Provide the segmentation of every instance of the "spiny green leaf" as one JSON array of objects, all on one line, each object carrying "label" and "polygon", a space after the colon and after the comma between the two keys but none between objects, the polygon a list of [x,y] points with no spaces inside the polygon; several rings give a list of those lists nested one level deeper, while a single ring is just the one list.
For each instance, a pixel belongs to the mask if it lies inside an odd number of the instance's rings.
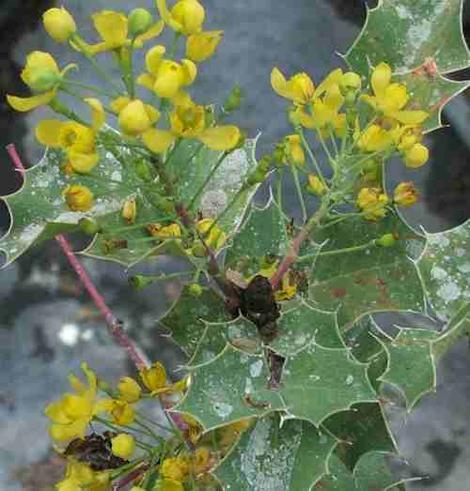
[{"label": "spiny green leaf", "polygon": [[223,301],[211,289],[204,289],[200,296],[192,295],[187,285],[181,295],[168,312],[159,322],[164,327],[168,329],[174,342],[185,351],[193,365],[204,363],[214,358],[222,352],[226,344],[224,325],[210,324],[223,321],[227,316]]},{"label": "spiny green leaf", "polygon": [[220,466],[216,473],[228,490],[244,491],[307,490],[327,471],[326,463],[336,443],[334,439],[326,433],[320,434],[316,428],[306,421],[294,420],[285,420],[280,427],[279,415],[272,415],[259,420],[254,427],[243,435],[239,444]]},{"label": "spiny green leaf", "polygon": [[322,256],[318,258],[310,279],[309,293],[314,305],[326,310],[337,310],[340,328],[351,326],[355,320],[366,314],[383,311],[401,311],[405,310],[422,311],[424,307],[423,288],[415,265],[409,256],[416,257],[421,251],[425,241],[394,215],[374,224],[361,219],[352,219],[340,223],[316,234],[315,239],[318,243],[329,241],[322,249],[322,253],[363,245],[388,233],[393,233],[399,239],[394,247],[371,246],[364,250]]},{"label": "spiny green leaf", "polygon": [[426,288],[428,298],[437,316],[444,321],[449,321],[460,309],[464,305],[470,301],[470,220],[462,225],[446,232],[431,234],[426,234],[427,246],[417,263]]},{"label": "spiny green leaf", "polygon": [[[257,165],[255,154],[257,139],[248,139],[243,147],[234,151],[226,157],[216,172],[209,180],[204,190],[193,204],[193,210],[200,210],[205,218],[218,216],[239,192],[245,183],[247,177]],[[180,201],[189,205],[202,185],[203,185],[223,153],[213,151],[195,141],[185,140],[178,147],[168,163],[168,169],[176,178],[176,191],[177,197]],[[245,212],[246,208],[257,188],[253,187],[241,194],[235,206],[218,222],[226,232],[233,232],[240,223]]]},{"label": "spiny green leaf", "polygon": [[289,242],[282,213],[278,206],[271,197],[265,207],[259,208],[253,204],[248,211],[240,230],[235,236],[231,242],[225,261],[226,267],[236,270],[247,276],[250,276],[257,273],[260,268],[260,259],[270,256],[278,257],[283,255],[287,249]]},{"label": "spiny green leaf", "polygon": [[235,349],[228,344],[224,351],[212,361],[191,370],[192,381],[188,393],[181,403],[176,407],[177,411],[189,413],[198,420],[207,429],[252,416],[258,416],[285,407],[277,391],[267,389],[269,374],[262,356],[250,356]]},{"label": "spiny green leaf", "polygon": [[444,354],[464,335],[470,336],[470,303],[463,308],[463,317],[456,317],[455,322],[450,322],[446,331],[437,338],[432,344],[432,351],[433,355],[437,360]]},{"label": "spiny green leaf", "polygon": [[288,359],[284,368],[280,392],[290,413],[296,417],[308,420],[317,425],[332,414],[348,409],[355,403],[373,401],[377,398],[367,378],[367,365],[361,364],[354,360],[347,349],[328,349],[320,347],[313,342],[302,351]]},{"label": "spiny green leaf", "polygon": [[341,412],[333,415],[326,420],[323,424],[326,429],[340,441],[338,446],[336,452],[349,469],[353,470],[361,456],[372,450],[379,451],[393,452],[396,451],[396,446],[386,421],[385,416],[379,403],[362,403],[353,405],[350,410]]},{"label": "spiny green leaf", "polygon": [[411,409],[422,396],[426,393],[436,389],[435,361],[432,352],[432,342],[438,338],[438,334],[433,331],[422,329],[401,329],[399,333],[394,340],[386,344],[389,360],[387,369],[380,379],[397,387],[403,392],[408,409]]},{"label": "spiny green leaf", "polygon": [[291,356],[305,348],[306,345],[313,341],[320,346],[327,348],[343,348],[344,344],[339,332],[335,313],[318,310],[304,301],[295,301],[283,305],[281,318],[277,321],[278,327],[278,334],[275,340],[269,344],[275,351],[283,356]]},{"label": "spiny green leaf", "polygon": [[353,68],[364,74],[368,72],[369,63],[375,65],[383,61],[390,63],[394,69],[403,73],[419,67],[429,58],[433,59],[441,73],[447,73],[466,68],[470,63],[470,55],[463,35],[462,22],[462,14],[463,0],[380,0],[377,7],[369,11],[365,25],[358,38],[346,55],[346,59]]}]

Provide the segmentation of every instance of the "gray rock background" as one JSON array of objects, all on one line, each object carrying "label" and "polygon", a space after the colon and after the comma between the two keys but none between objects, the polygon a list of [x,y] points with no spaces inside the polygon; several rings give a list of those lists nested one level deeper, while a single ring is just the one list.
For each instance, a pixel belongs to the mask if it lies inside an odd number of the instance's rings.
[{"label": "gray rock background", "polygon": [[[78,369],[81,360],[87,360],[102,377],[112,382],[125,370],[131,369],[119,349],[114,346],[85,294],[81,290],[54,242],[34,251],[0,273],[0,490],[10,491],[25,489],[49,489],[31,481],[27,466],[48,460],[50,442],[46,433],[47,422],[41,411],[46,403],[56,398],[67,387],[66,373]],[[259,152],[265,151],[288,130],[287,120],[282,117],[286,105],[270,90],[269,75],[274,64],[289,73],[301,70],[309,71],[317,80],[342,61],[335,52],[345,52],[357,34],[358,27],[343,18],[345,14],[357,22],[362,2],[350,0],[290,0],[286,3],[275,0],[205,0],[209,27],[225,30],[225,39],[217,55],[202,67],[195,97],[202,102],[221,101],[235,82],[246,90],[247,101],[235,120],[253,136],[262,130]],[[425,481],[409,484],[409,488],[454,491],[467,490],[470,473],[469,416],[470,400],[470,359],[468,347],[463,341],[443,359],[439,366],[437,393],[427,396],[410,416],[397,407],[389,408],[398,445],[409,464],[405,473],[429,477]],[[398,163],[392,168],[390,184],[407,178],[416,180],[426,199],[410,213],[409,220],[435,232],[469,218],[470,165],[467,145],[451,128],[437,133],[429,143],[434,149],[432,162],[423,169],[409,173]],[[124,272],[117,266],[87,260],[86,264],[112,307],[152,357],[158,358],[174,367],[179,362],[179,353],[155,334],[155,320],[167,309],[179,286],[174,282],[136,295],[128,287]],[[53,43],[35,22],[40,12],[52,1],[3,1],[0,16],[3,41],[2,90],[19,93],[18,72],[26,53],[34,49],[52,51],[63,64],[76,60],[76,55]],[[40,110],[23,118],[1,106],[2,143],[16,141],[28,163],[37,162],[43,150],[33,141],[32,128],[45,114]],[[69,0],[62,3],[74,13],[79,25],[85,25],[91,12],[103,8],[129,10],[137,6],[153,6],[153,1]],[[465,96],[460,96],[449,115],[458,118],[458,129],[470,129],[470,121]],[[0,167],[0,196],[16,189],[18,181],[4,158],[4,165]],[[81,63],[80,77],[85,84],[97,82],[93,72]],[[53,472],[54,462],[34,467],[36,474]],[[295,207],[290,183],[285,184],[286,199]],[[93,31],[89,22],[83,36],[92,37]],[[161,262],[156,267],[164,269],[173,266]]]}]

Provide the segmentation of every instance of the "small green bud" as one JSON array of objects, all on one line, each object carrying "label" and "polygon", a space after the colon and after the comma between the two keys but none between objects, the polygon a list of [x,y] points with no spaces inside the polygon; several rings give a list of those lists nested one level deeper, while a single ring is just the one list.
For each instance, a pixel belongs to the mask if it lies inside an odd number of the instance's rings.
[{"label": "small green bud", "polygon": [[255,185],[259,183],[262,183],[265,179],[267,174],[268,173],[258,168],[248,176],[247,180],[247,184],[250,186]]},{"label": "small green bud", "polygon": [[138,177],[147,182],[151,181],[153,177],[150,168],[148,164],[142,160],[139,160],[135,165],[135,170]]},{"label": "small green bud", "polygon": [[95,219],[89,217],[85,217],[81,219],[80,219],[78,225],[79,223],[80,230],[84,233],[88,235],[94,235],[100,232],[101,228],[99,224]]},{"label": "small green bud", "polygon": [[231,90],[231,92],[225,101],[223,105],[223,109],[225,113],[229,113],[234,111],[240,107],[244,97],[242,89],[237,85]]},{"label": "small green bud", "polygon": [[140,291],[144,289],[150,284],[151,284],[153,280],[152,277],[149,277],[141,275],[134,275],[136,276],[129,277],[128,282],[129,281],[130,286],[137,291]]},{"label": "small green bud", "polygon": [[348,91],[345,96],[345,104],[347,107],[351,107],[355,105],[357,97],[357,95],[356,93],[352,91]]},{"label": "small green bud", "polygon": [[193,283],[188,286],[188,290],[189,294],[195,297],[199,297],[201,296],[203,292],[203,288],[198,284],[197,283]]},{"label": "small green bud", "polygon": [[136,8],[130,12],[128,19],[128,23],[129,33],[133,38],[144,33],[149,30],[153,23],[153,18],[151,13],[147,10],[143,8]]},{"label": "small green bud", "polygon": [[204,246],[200,243],[197,243],[193,245],[191,249],[191,252],[195,257],[202,258],[206,256],[206,250]]},{"label": "small green bud", "polygon": [[394,246],[397,241],[397,240],[394,235],[395,234],[390,233],[384,235],[375,241],[378,246],[385,247],[390,247]]},{"label": "small green bud", "polygon": [[212,126],[215,122],[215,114],[214,107],[213,105],[209,105],[205,107],[205,121],[207,126]]},{"label": "small green bud", "polygon": [[357,91],[361,89],[362,82],[360,75],[354,72],[346,72],[343,76],[340,82],[340,88],[346,93],[350,91]]},{"label": "small green bud", "polygon": [[258,169],[266,172],[268,171],[271,165],[272,160],[272,156],[270,155],[265,155],[259,160],[258,165]]},{"label": "small green bud", "polygon": [[46,69],[42,70],[38,70],[31,78],[28,84],[33,91],[42,93],[51,90],[55,87],[62,81],[62,77],[57,73],[51,70]]}]

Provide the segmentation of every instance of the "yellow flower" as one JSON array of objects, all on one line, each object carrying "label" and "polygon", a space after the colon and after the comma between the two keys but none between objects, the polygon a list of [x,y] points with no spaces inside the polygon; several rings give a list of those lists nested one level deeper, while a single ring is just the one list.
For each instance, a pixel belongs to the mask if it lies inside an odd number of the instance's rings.
[{"label": "yellow flower", "polygon": [[297,285],[291,279],[289,273],[286,273],[283,277],[281,283],[281,288],[275,292],[275,300],[278,302],[289,300],[293,298],[297,293]]},{"label": "yellow flower", "polygon": [[153,491],[184,491],[184,487],[182,483],[178,481],[171,479],[161,479],[156,482],[155,489],[154,487]]},{"label": "yellow flower", "polygon": [[204,106],[197,105],[189,99],[184,99],[178,104],[170,115],[171,131],[156,129],[149,130],[147,133],[143,135],[143,140],[147,147],[154,152],[159,153],[164,153],[177,138],[183,138],[198,139],[209,148],[216,151],[224,151],[234,149],[238,144],[241,137],[241,132],[235,125],[226,125],[206,127],[206,118]]},{"label": "yellow flower", "polygon": [[364,216],[367,220],[376,221],[386,216],[387,211],[386,207],[389,201],[387,195],[383,193],[381,189],[377,188],[362,188],[359,193],[356,202],[358,208],[362,210],[364,214]]},{"label": "yellow flower", "polygon": [[190,468],[189,463],[187,457],[183,456],[179,456],[177,457],[166,458],[163,462],[160,469],[160,474],[163,478],[167,479],[171,479],[177,481],[184,481],[190,472]]},{"label": "yellow flower", "polygon": [[317,175],[313,174],[309,174],[307,178],[308,178],[308,182],[307,189],[309,192],[317,196],[322,196],[326,193],[327,189],[327,188]]},{"label": "yellow flower", "polygon": [[420,143],[415,143],[412,147],[405,151],[404,156],[404,162],[406,167],[413,168],[418,168],[424,165],[429,159],[429,151],[427,147]]},{"label": "yellow flower", "polygon": [[133,407],[125,400],[114,399],[112,400],[108,400],[108,403],[105,409],[108,411],[112,418],[113,423],[125,426],[130,424],[134,421],[135,417],[135,413]]},{"label": "yellow flower", "polygon": [[152,393],[157,393],[161,391],[166,387],[167,381],[167,376],[166,371],[163,365],[159,362],[155,362],[150,368],[145,368],[140,371],[140,376],[143,383]]},{"label": "yellow flower", "polygon": [[205,18],[205,10],[198,0],[180,0],[176,2],[171,11],[169,11],[165,0],[157,0],[157,7],[161,17],[167,25],[177,32],[179,32],[185,35],[195,34],[201,31]]},{"label": "yellow flower", "polygon": [[93,193],[87,187],[77,184],[66,186],[63,192],[64,197],[67,205],[72,211],[79,212],[84,212],[88,211],[92,208],[94,200]]},{"label": "yellow flower", "polygon": [[315,93],[315,87],[310,77],[304,72],[296,74],[287,80],[278,68],[273,68],[271,75],[271,84],[274,91],[279,95],[294,102],[295,104],[302,105],[306,104],[312,101]]},{"label": "yellow flower", "polygon": [[109,489],[109,473],[105,471],[97,472],[93,471],[87,464],[70,459],[67,464],[65,478],[54,486],[57,491],[79,491],[83,490],[96,491],[104,491]]},{"label": "yellow flower", "polygon": [[380,126],[375,124],[372,124],[361,133],[358,140],[357,144],[360,150],[367,152],[382,152],[388,149],[392,145],[393,141],[393,134]]},{"label": "yellow flower", "polygon": [[186,44],[186,57],[196,63],[199,63],[208,59],[213,55],[223,36],[223,31],[205,31],[207,32],[202,32],[188,36]]},{"label": "yellow flower", "polygon": [[73,374],[69,375],[69,381],[75,393],[66,393],[62,398],[55,402],[48,405],[45,411],[46,416],[51,420],[50,433],[53,439],[61,441],[72,439],[77,437],[84,438],[87,427],[94,415],[105,410],[104,403],[107,400],[96,401],[97,387],[97,381],[96,376],[93,371],[89,369],[86,363],[82,363],[81,367],[87,378],[88,387]]},{"label": "yellow flower", "polygon": [[112,109],[119,113],[118,120],[120,128],[125,135],[136,137],[141,135],[151,128],[160,118],[160,114],[158,110],[152,106],[144,103],[140,99],[131,100],[125,97],[121,97],[112,102]]},{"label": "yellow flower", "polygon": [[137,382],[133,378],[129,377],[124,377],[120,379],[117,387],[119,392],[119,398],[127,402],[131,403],[135,403],[140,399],[141,393],[141,388]]},{"label": "yellow flower", "polygon": [[63,7],[59,8],[52,8],[46,11],[43,15],[43,23],[47,32],[56,42],[63,43],[69,40],[71,36],[75,33],[77,29],[76,24],[71,14]]},{"label": "yellow flower", "polygon": [[220,249],[226,243],[227,237],[225,233],[216,225],[214,225],[214,220],[209,218],[203,219],[197,222],[196,225],[197,230],[202,234],[207,245],[212,248],[216,250]]},{"label": "yellow flower", "polygon": [[408,207],[414,205],[418,201],[419,197],[419,192],[413,182],[402,182],[395,188],[394,193],[394,201],[397,205],[402,206]]},{"label": "yellow flower", "polygon": [[181,90],[184,87],[192,84],[197,76],[197,67],[190,59],[184,59],[179,63],[168,59],[164,59],[165,47],[158,45],[147,52],[146,59],[146,68],[148,72],[143,74],[138,77],[137,82],[141,85],[153,91],[158,97],[165,98],[174,98]]},{"label": "yellow flower", "polygon": [[[92,15],[94,25],[103,42],[93,45],[87,45],[88,51],[92,54],[96,54],[101,52],[108,51],[130,46],[133,41],[128,37],[129,31],[129,19],[122,13],[109,10],[103,10]],[[142,47],[144,43],[160,35],[164,26],[162,20],[148,27],[149,29],[135,38],[134,42],[134,46],[138,48]]]},{"label": "yellow flower", "polygon": [[26,64],[20,76],[24,82],[33,92],[37,92],[39,94],[29,97],[20,97],[7,95],[7,101],[12,108],[20,112],[26,112],[34,109],[42,105],[47,105],[55,98],[58,88],[65,73],[77,65],[69,65],[61,71],[53,57],[49,53],[38,51],[34,51],[27,56]]},{"label": "yellow flower", "polygon": [[151,236],[154,236],[160,238],[164,238],[181,237],[182,235],[181,227],[175,223],[166,226],[156,223],[147,225],[147,229]]},{"label": "yellow flower", "polygon": [[191,457],[191,468],[192,472],[196,475],[202,474],[208,471],[212,464],[211,453],[208,447],[200,447],[196,449]]},{"label": "yellow flower", "polygon": [[132,455],[135,452],[136,444],[133,436],[129,434],[124,433],[120,433],[111,440],[112,452],[115,455],[123,459],[128,460]]},{"label": "yellow flower", "polygon": [[392,69],[387,63],[380,63],[373,71],[371,78],[371,83],[374,96],[364,95],[363,99],[377,111],[387,117],[407,125],[418,125],[422,123],[427,119],[428,115],[425,111],[413,110],[406,110],[404,109],[410,99],[405,85],[391,82],[392,76]]}]

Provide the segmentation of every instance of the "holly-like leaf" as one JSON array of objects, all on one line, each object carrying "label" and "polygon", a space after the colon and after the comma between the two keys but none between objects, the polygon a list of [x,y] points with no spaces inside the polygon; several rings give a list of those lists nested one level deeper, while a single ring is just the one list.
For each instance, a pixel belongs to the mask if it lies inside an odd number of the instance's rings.
[{"label": "holly-like leaf", "polygon": [[278,257],[283,255],[287,249],[289,243],[289,239],[286,232],[285,222],[281,211],[271,196],[268,202],[262,209],[253,204],[248,211],[240,230],[232,240],[225,261],[226,267],[236,270],[247,276],[250,276],[257,273],[260,269],[259,260],[268,256]]},{"label": "holly-like leaf", "polygon": [[257,421],[256,425],[243,435],[238,445],[217,470],[216,474],[228,489],[243,491],[308,490],[327,470],[326,463],[337,442],[331,436],[325,433],[321,434],[314,426],[305,421],[287,419],[280,426],[280,419],[278,415],[271,415]]},{"label": "holly-like leaf", "polygon": [[405,480],[396,480],[392,474],[390,469],[390,465],[393,455],[386,453],[372,451],[362,456],[356,466],[354,473],[346,467],[346,466],[336,454],[332,454],[328,463],[329,469],[329,474],[323,477],[314,487],[315,491],[384,491],[388,490],[401,491],[405,489],[403,485]]},{"label": "holly-like leaf", "polygon": [[[234,206],[219,220],[219,225],[228,233],[232,233],[239,225],[245,213],[248,204],[256,191],[256,186],[246,190],[240,194],[247,177],[257,166],[255,155],[257,139],[248,139],[242,148],[236,149],[226,157],[215,173],[212,172],[223,153],[213,151],[195,141],[185,140],[177,148],[168,163],[169,172],[175,176],[177,197],[181,202],[192,205],[192,209],[201,211],[205,218],[217,216],[231,203],[235,196],[239,195]],[[195,196],[205,183],[204,191],[194,200]]]},{"label": "holly-like leaf", "polygon": [[[318,243],[328,241],[321,251],[328,254],[319,256],[311,275],[309,293],[314,305],[326,310],[337,310],[340,328],[349,327],[362,315],[383,311],[422,311],[424,307],[424,298],[423,289],[416,266],[410,257],[417,257],[423,247],[425,241],[395,216],[392,215],[377,223],[368,222],[362,219],[347,220],[316,234],[315,239]],[[392,232],[399,239],[393,247],[383,247],[372,245],[366,249],[352,250],[340,253],[330,254],[334,251],[361,246]]]},{"label": "holly-like leaf", "polygon": [[430,112],[430,117],[424,124],[424,129],[428,131],[441,127],[441,112],[446,103],[468,87],[470,83],[453,81],[441,75],[465,68],[470,65],[470,54],[463,35],[462,22],[462,0],[430,0],[423,2],[412,0],[380,0],[377,7],[368,11],[366,23],[358,38],[345,56],[347,62],[354,70],[366,76],[370,73],[370,65],[374,66],[381,62],[388,62],[398,74],[403,74],[397,79],[407,83],[412,99],[412,106]]},{"label": "holly-like leaf", "polygon": [[438,317],[443,321],[448,321],[457,314],[461,307],[470,301],[470,220],[462,225],[446,232],[431,234],[426,234],[427,246],[417,263],[425,285],[428,299]]},{"label": "holly-like leaf", "polygon": [[185,412],[196,418],[204,427],[208,429],[252,416],[261,416],[274,410],[283,409],[284,405],[278,393],[267,388],[269,375],[263,356],[250,356],[233,348],[231,345],[227,345],[224,351],[212,361],[191,369],[191,384],[187,395],[175,409],[180,412]]},{"label": "holly-like leaf", "polygon": [[367,366],[354,360],[347,349],[329,349],[320,347],[313,342],[302,351],[288,359],[284,368],[280,393],[290,413],[296,417],[308,420],[317,425],[329,416],[349,408],[355,403],[375,401],[376,395],[367,378]]},{"label": "holly-like leaf", "polygon": [[393,341],[387,343],[386,347],[388,354],[389,360],[387,369],[380,379],[395,386],[403,392],[408,409],[411,409],[422,396],[431,391],[435,390],[436,384],[435,362],[432,351],[432,342],[438,338],[438,334],[434,331],[422,329],[401,329],[399,333]]},{"label": "holly-like leaf", "polygon": [[214,324],[228,318],[225,310],[223,300],[210,289],[204,289],[200,296],[194,296],[186,285],[181,295],[168,312],[159,322],[161,326],[169,330],[172,339],[187,355],[191,364],[196,365],[204,363],[214,358],[222,352],[226,344],[225,332],[226,328],[225,324]]},{"label": "holly-like leaf", "polygon": [[295,301],[283,305],[281,316],[277,322],[278,328],[278,334],[275,340],[269,344],[273,350],[285,357],[294,355],[303,349],[307,345],[313,341],[320,346],[326,348],[343,348],[344,346],[338,327],[335,313],[318,310],[304,301]]},{"label": "holly-like leaf", "polygon": [[381,407],[378,403],[362,403],[353,405],[351,410],[345,411],[335,414],[330,417],[323,423],[325,428],[340,441],[336,450],[336,452],[349,469],[353,470],[361,456],[368,452],[373,450],[377,451],[392,452],[396,451],[396,446]]}]

